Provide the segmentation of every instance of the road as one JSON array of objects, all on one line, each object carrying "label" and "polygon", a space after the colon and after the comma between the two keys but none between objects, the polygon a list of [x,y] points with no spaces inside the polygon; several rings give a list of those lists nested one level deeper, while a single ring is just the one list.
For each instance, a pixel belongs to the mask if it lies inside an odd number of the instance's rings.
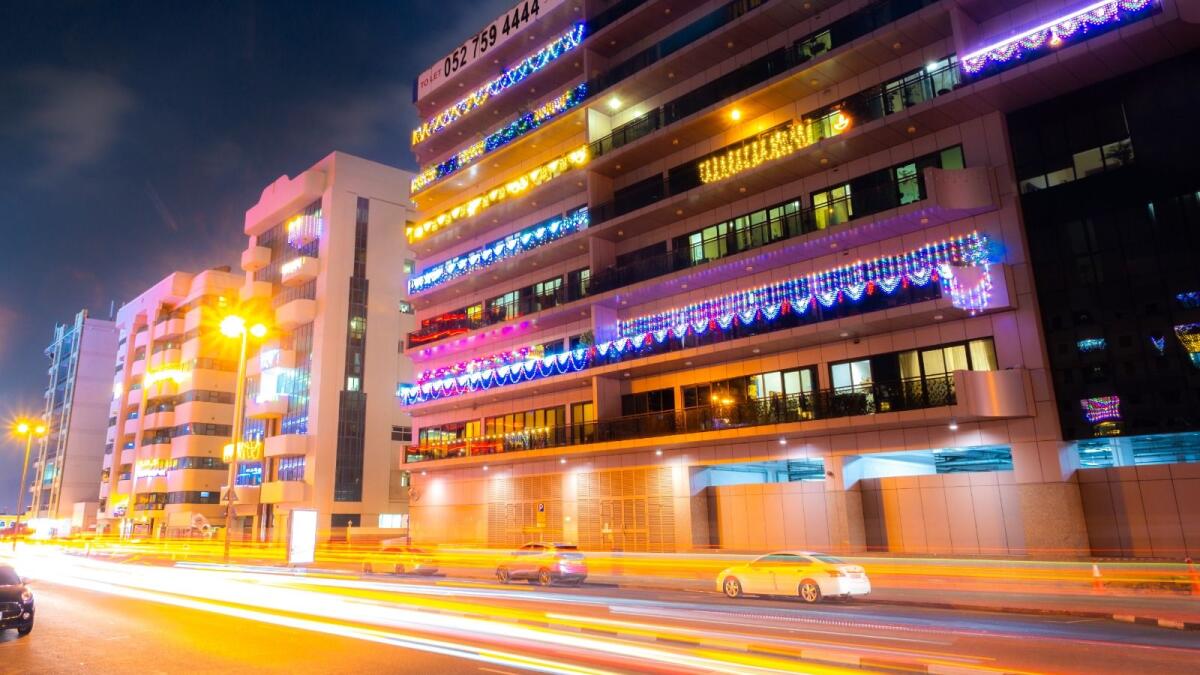
[{"label": "road", "polygon": [[861,601],[808,607],[793,600],[749,599],[731,600],[714,593],[626,589],[597,585],[574,588],[545,588],[453,579],[277,574],[254,570],[119,564],[62,556],[29,563],[39,601],[39,624],[30,638],[18,640],[11,631],[0,642],[0,672],[128,672],[132,670],[253,672],[515,673],[526,665],[545,672],[840,672],[843,665],[870,670],[950,672],[1180,673],[1200,662],[1200,633],[1090,619],[901,607]]},{"label": "road", "polygon": [[35,674],[180,673],[295,673],[438,673],[442,675],[489,675],[528,672],[508,666],[490,665],[444,655],[244,619],[219,616],[209,612],[40,582],[36,584],[38,615],[34,632],[22,639],[12,630],[0,634],[0,674]]}]

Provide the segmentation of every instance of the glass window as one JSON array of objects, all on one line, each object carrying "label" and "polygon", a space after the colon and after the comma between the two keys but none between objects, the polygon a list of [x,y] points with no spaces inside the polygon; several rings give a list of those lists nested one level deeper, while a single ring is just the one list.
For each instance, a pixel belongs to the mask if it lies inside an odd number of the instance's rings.
[{"label": "glass window", "polygon": [[940,151],[940,168],[950,170],[964,169],[965,162],[961,145]]},{"label": "glass window", "polygon": [[1074,170],[1076,177],[1081,178],[1104,171],[1105,167],[1100,148],[1093,148],[1081,152],[1075,153],[1073,157]]},{"label": "glass window", "polygon": [[1105,166],[1110,169],[1127,164],[1133,161],[1133,148],[1130,139],[1124,139],[1124,140],[1102,146],[1102,152]]},{"label": "glass window", "polygon": [[844,389],[868,385],[872,383],[870,363],[869,359],[831,365],[832,384],[835,389]]},{"label": "glass window", "polygon": [[969,370],[970,368],[967,353],[967,347],[964,345],[956,345],[942,349],[946,368],[946,372],[952,372],[956,370]]},{"label": "glass window", "polygon": [[1067,167],[1052,171],[1046,175],[1046,180],[1048,187],[1052,187],[1071,182],[1075,179],[1073,167],[1067,165]]},{"label": "glass window", "polygon": [[850,197],[851,189],[849,183],[812,194],[812,202],[817,228],[822,229],[840,224],[849,220],[853,215],[853,209]]},{"label": "glass window", "polygon": [[896,168],[894,172],[898,193],[900,205],[908,204],[917,201],[921,198],[920,191],[920,186],[917,174],[917,168],[915,163],[909,163]]},{"label": "glass window", "polygon": [[972,369],[978,371],[989,371],[998,369],[993,340],[989,339],[983,339],[973,340],[968,344]]}]

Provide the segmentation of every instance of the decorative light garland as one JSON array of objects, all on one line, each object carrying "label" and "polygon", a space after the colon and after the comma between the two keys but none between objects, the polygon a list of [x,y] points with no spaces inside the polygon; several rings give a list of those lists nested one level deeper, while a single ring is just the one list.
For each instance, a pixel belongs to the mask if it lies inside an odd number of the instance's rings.
[{"label": "decorative light garland", "polygon": [[586,144],[534,169],[503,185],[495,188],[436,216],[417,226],[406,226],[406,237],[410,243],[416,241],[445,227],[460,219],[474,216],[493,205],[510,197],[519,196],[533,187],[539,186],[572,169],[586,165],[590,158],[589,148]]},{"label": "decorative light garland", "polygon": [[1085,419],[1090,423],[1094,424],[1107,421],[1117,421],[1121,419],[1119,396],[1114,395],[1082,399],[1081,406],[1084,412]]},{"label": "decorative light garland", "polygon": [[1200,323],[1190,323],[1175,326],[1174,331],[1181,344],[1188,353],[1200,353]]},{"label": "decorative light garland", "polygon": [[547,102],[535,110],[522,115],[510,123],[464,149],[440,164],[425,168],[410,181],[410,193],[414,195],[434,183],[470,165],[478,158],[502,147],[539,127],[543,124],[576,107],[587,97],[587,83],[582,83]]},{"label": "decorative light garland", "polygon": [[[803,314],[818,304],[828,308],[840,303],[856,302],[878,290],[890,295],[902,288],[940,283],[956,305],[974,313],[987,306],[991,285],[986,235],[974,234],[933,244],[906,253],[854,264],[671,311],[618,322],[618,339],[539,358],[531,354],[526,360],[492,367],[476,362],[463,362],[431,373],[414,385],[401,385],[396,393],[405,406],[582,370],[611,360],[652,350],[672,338],[705,334],[709,329],[731,330],[735,327],[774,322],[785,312]],[[956,276],[962,269],[977,269],[980,273],[973,287],[965,289]],[[489,355],[479,361],[495,359],[498,355]],[[437,373],[447,374],[438,380]]]},{"label": "decorative light garland", "polygon": [[963,57],[961,61],[964,72],[968,74],[977,74],[990,64],[1003,65],[1014,60],[1019,60],[1043,50],[1060,46],[1065,41],[1083,36],[1097,28],[1105,27],[1140,14],[1155,4],[1154,0],[1102,0],[1016,35],[975,51]]},{"label": "decorative light garland", "polygon": [[1152,344],[1161,356],[1165,354],[1165,348],[1166,340],[1165,336],[1150,336],[1150,340]]},{"label": "decorative light garland", "polygon": [[[669,329],[679,333],[689,324],[729,321],[740,314],[777,307],[786,302],[799,312],[814,302],[828,308],[838,303],[842,294],[855,301],[877,289],[890,294],[903,284],[926,285],[932,280],[940,280],[956,306],[974,313],[987,306],[992,284],[987,268],[987,236],[974,234],[933,244],[896,256],[889,256],[852,264],[802,277],[795,278],[662,312],[618,322],[618,335],[631,336]],[[954,269],[956,267],[981,267],[985,272],[975,288],[964,288],[956,282]]]},{"label": "decorative light garland", "polygon": [[1104,350],[1107,346],[1106,339],[1102,338],[1090,338],[1077,341],[1077,347],[1078,351],[1085,353]]},{"label": "decorative light garland", "polygon": [[579,22],[559,37],[536,52],[505,71],[501,75],[480,87],[463,99],[432,117],[412,132],[412,145],[415,146],[441,131],[454,122],[482,106],[491,98],[514,86],[559,58],[565,53],[575,48],[582,42],[585,31],[585,23]]},{"label": "decorative light garland", "polygon": [[1187,292],[1176,294],[1176,299],[1183,307],[1191,309],[1200,308],[1200,291],[1191,291]]},{"label": "decorative light garland", "polygon": [[461,362],[454,365],[421,372],[417,378],[417,383],[422,384],[433,381],[498,367],[506,365],[510,365],[543,358],[544,354],[543,345],[530,345],[508,351],[491,354]]},{"label": "decorative light garland", "polygon": [[310,243],[320,237],[323,223],[322,212],[319,207],[310,213],[304,213],[296,215],[286,223],[287,244],[298,249]]},{"label": "decorative light garland", "polygon": [[809,144],[808,126],[795,120],[788,127],[770,132],[737,148],[704,160],[698,166],[700,180],[706,184],[721,181],[739,173],[756,167],[766,162],[792,154]]},{"label": "decorative light garland", "polygon": [[577,231],[585,229],[589,226],[588,208],[584,207],[569,213],[532,226],[519,232],[433,266],[408,280],[409,293],[417,293],[483,269],[502,261],[542,246]]}]

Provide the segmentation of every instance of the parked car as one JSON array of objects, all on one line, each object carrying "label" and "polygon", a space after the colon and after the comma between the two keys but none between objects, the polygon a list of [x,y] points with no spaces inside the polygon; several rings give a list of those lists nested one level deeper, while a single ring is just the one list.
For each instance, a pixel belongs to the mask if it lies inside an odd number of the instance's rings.
[{"label": "parked car", "polygon": [[871,590],[869,579],[861,566],[849,564],[831,555],[801,551],[782,551],[764,555],[750,562],[725,569],[717,577],[717,590],[732,598],[751,595],[796,596],[808,603],[818,603],[824,598],[835,597],[845,598],[868,595]]},{"label": "parked car", "polygon": [[413,574],[428,576],[437,573],[438,567],[436,559],[431,551],[409,545],[405,539],[386,539],[380,542],[380,551],[363,562],[363,571],[369,573],[376,571],[377,566],[379,571],[387,571],[396,575]]},{"label": "parked car", "polygon": [[32,631],[34,624],[34,598],[27,585],[27,580],[21,578],[11,566],[0,563],[0,632],[6,629],[15,628],[21,636],[27,635]]},{"label": "parked car", "polygon": [[528,543],[512,553],[497,566],[496,577],[500,583],[508,583],[513,580],[524,580],[546,586],[556,583],[565,583],[576,586],[582,584],[587,576],[587,566],[583,554],[579,553],[575,545],[560,543]]}]

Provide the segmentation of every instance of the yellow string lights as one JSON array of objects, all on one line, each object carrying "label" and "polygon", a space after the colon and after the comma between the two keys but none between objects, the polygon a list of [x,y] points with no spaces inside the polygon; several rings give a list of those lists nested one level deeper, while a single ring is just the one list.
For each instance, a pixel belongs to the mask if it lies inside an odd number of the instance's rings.
[{"label": "yellow string lights", "polygon": [[[737,174],[757,167],[767,162],[790,155],[810,145],[818,139],[813,139],[812,122],[793,121],[787,128],[775,130],[737,148],[702,161],[698,167],[701,181],[706,184],[727,179]],[[850,127],[851,119],[846,113],[839,112],[829,120],[830,135],[836,135],[844,132]]]},{"label": "yellow string lights", "polygon": [[419,240],[440,230],[461,219],[472,217],[493,205],[511,197],[517,197],[534,187],[541,185],[572,169],[578,168],[586,164],[590,158],[588,146],[584,145],[532,170],[501,186],[496,187],[468,201],[425,221],[419,225],[406,227],[406,237],[410,243]]}]

